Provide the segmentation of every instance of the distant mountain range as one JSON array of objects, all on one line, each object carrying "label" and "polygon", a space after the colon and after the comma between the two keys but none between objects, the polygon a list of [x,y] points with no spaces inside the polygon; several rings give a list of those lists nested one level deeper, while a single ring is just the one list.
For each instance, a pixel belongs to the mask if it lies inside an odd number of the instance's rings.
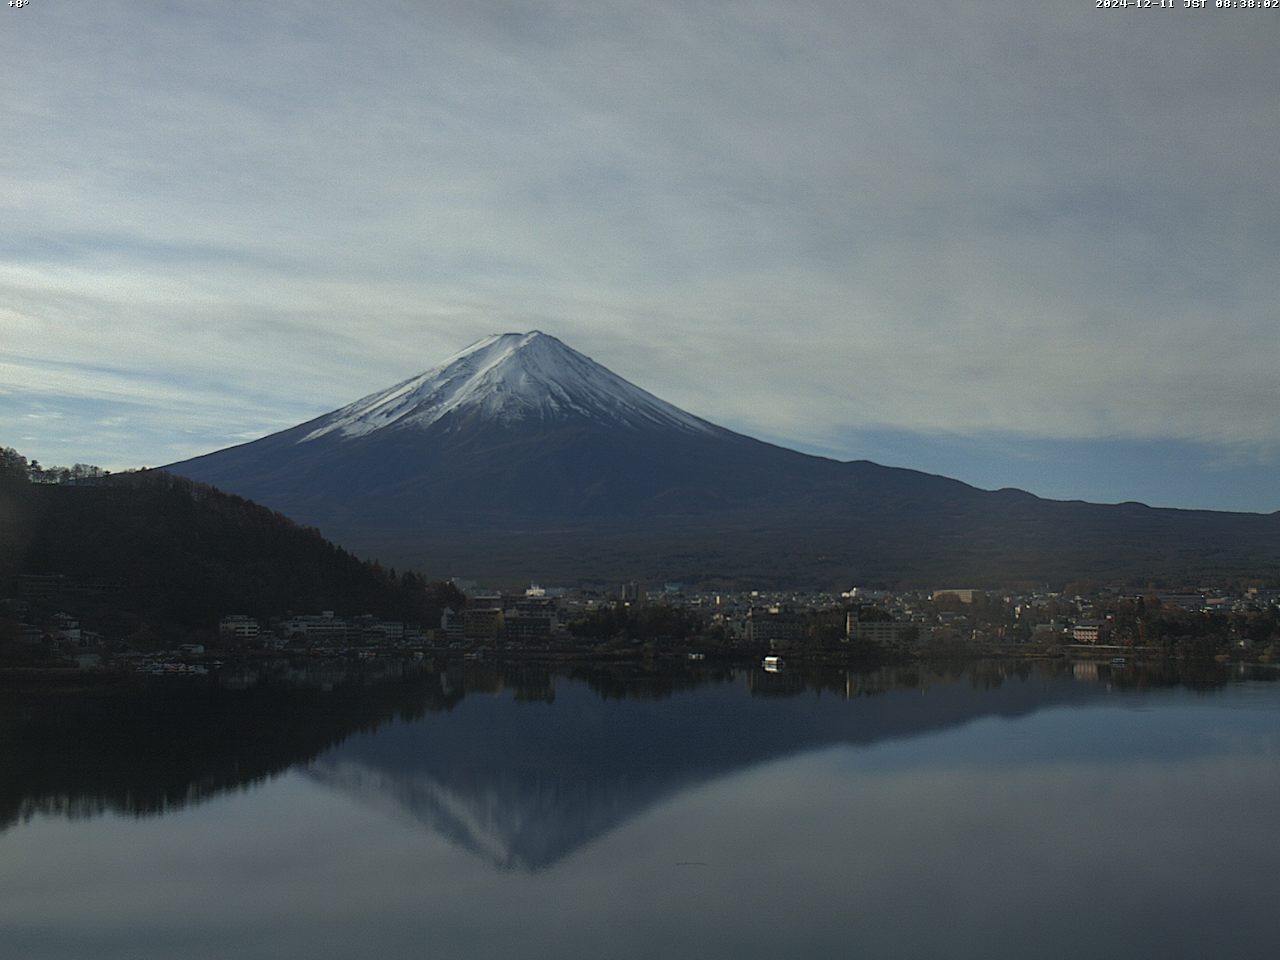
[{"label": "distant mountain range", "polygon": [[779,585],[1060,583],[1073,579],[1182,580],[1272,575],[1280,560],[1280,516],[1052,501],[1018,490],[983,491],[952,479],[863,461],[841,462],[767,444],[695,417],[637,387],[551,336],[536,331],[489,336],[422,374],[313,420],[251,442],[171,465],[168,470],[256,500],[322,532],[350,549],[398,565],[501,584],[528,580],[610,583],[622,579],[672,580],[718,587]]}]

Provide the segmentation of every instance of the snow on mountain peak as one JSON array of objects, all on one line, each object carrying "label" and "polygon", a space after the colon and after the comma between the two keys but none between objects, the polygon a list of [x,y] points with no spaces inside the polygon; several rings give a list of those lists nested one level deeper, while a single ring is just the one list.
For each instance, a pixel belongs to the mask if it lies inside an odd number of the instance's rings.
[{"label": "snow on mountain peak", "polygon": [[509,424],[583,418],[610,425],[635,428],[655,426],[702,433],[714,432],[715,427],[640,389],[554,337],[538,331],[492,335],[473,344],[428,371],[348,405],[323,418],[319,425],[298,442],[306,442],[335,432],[343,437],[358,437],[389,427],[426,428],[450,414],[475,414],[485,420]]}]

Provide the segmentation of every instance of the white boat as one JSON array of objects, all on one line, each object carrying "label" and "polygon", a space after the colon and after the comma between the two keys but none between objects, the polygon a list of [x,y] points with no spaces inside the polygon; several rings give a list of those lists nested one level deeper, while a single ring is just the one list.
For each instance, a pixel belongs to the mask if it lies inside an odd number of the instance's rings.
[{"label": "white boat", "polygon": [[762,665],[766,672],[777,672],[781,671],[784,665],[784,661],[780,656],[774,655],[764,657]]}]

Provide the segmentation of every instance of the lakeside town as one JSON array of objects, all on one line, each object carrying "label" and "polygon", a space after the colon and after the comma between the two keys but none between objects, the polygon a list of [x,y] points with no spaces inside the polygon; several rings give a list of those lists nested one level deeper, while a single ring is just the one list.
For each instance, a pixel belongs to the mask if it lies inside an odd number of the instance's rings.
[{"label": "lakeside town", "polygon": [[59,574],[14,576],[0,604],[6,662],[12,666],[200,673],[211,660],[262,655],[495,659],[507,657],[784,657],[790,660],[904,660],[951,656],[1169,657],[1280,662],[1280,590],[1253,585],[1232,589],[1204,586],[1173,591],[1094,587],[1019,592],[950,587],[900,591],[854,587],[842,592],[784,591],[702,592],[674,582],[649,587],[634,580],[609,591],[531,585],[522,591],[500,592],[469,581],[452,580],[457,602],[444,608],[438,622],[414,623],[345,610],[291,611],[260,619],[231,609],[203,628],[171,636],[113,634],[74,612],[90,600],[108,599],[115,586],[108,580],[85,581]]}]

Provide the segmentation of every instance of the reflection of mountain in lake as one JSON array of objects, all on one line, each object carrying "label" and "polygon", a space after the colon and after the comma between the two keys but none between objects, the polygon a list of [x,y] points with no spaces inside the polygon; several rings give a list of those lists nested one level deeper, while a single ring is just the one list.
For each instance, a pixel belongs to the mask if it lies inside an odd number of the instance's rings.
[{"label": "reflection of mountain in lake", "polygon": [[554,706],[521,704],[505,696],[470,696],[447,716],[435,716],[352,738],[309,765],[309,776],[372,805],[406,815],[449,840],[502,868],[544,869],[676,792],[782,757],[835,744],[867,745],[888,739],[915,736],[986,717],[1023,715],[1045,706],[1102,696],[1103,687],[1041,676],[1015,678],[981,691],[972,675],[922,688],[891,689],[848,674],[853,693],[873,692],[851,698],[808,690],[792,696],[757,696],[756,688],[776,694],[785,677],[751,673],[734,681],[677,693],[667,700],[603,700],[585,684],[562,679],[556,684]]},{"label": "reflection of mountain in lake", "polygon": [[788,755],[836,743],[863,744],[937,731],[983,717],[1021,715],[1047,705],[1098,698],[1109,684],[1224,683],[1222,667],[1191,679],[1170,669],[1111,672],[1107,664],[1077,683],[1068,664],[1025,667],[990,664],[949,671],[923,666],[865,674],[791,669],[782,674],[578,667],[571,678],[537,666],[472,667],[439,673],[420,665],[311,662],[257,666],[252,674],[221,676],[221,683],[108,683],[60,693],[17,687],[0,694],[0,831],[32,815],[90,816],[109,811],[137,816],[158,815],[266,780],[300,764],[309,776],[422,825],[495,864],[529,871],[546,867],[678,791]]}]

